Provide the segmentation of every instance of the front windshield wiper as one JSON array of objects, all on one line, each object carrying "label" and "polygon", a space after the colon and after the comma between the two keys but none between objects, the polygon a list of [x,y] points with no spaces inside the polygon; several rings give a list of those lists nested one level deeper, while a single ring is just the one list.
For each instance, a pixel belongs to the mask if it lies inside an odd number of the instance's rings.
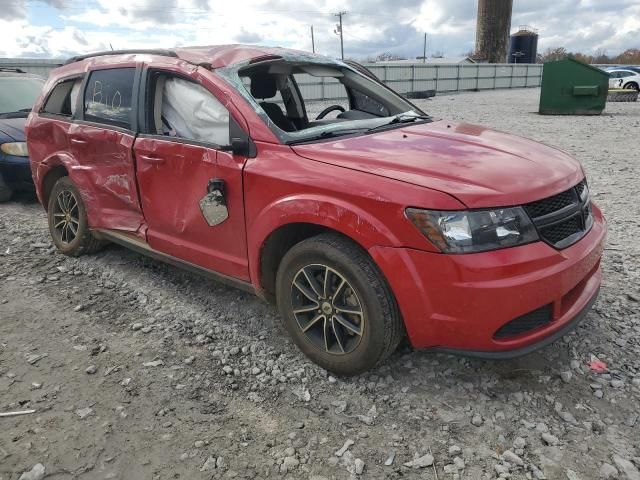
[{"label": "front windshield wiper", "polygon": [[427,115],[418,115],[403,113],[396,115],[387,123],[373,127],[369,128],[366,132],[370,132],[385,128],[391,125],[403,123],[408,123],[413,122],[417,120],[431,120],[432,118]]},{"label": "front windshield wiper", "polygon": [[318,140],[359,133],[369,130],[366,128],[352,128],[350,129],[336,130],[324,131],[317,135],[294,140],[286,143],[289,145],[294,145],[307,142]]}]

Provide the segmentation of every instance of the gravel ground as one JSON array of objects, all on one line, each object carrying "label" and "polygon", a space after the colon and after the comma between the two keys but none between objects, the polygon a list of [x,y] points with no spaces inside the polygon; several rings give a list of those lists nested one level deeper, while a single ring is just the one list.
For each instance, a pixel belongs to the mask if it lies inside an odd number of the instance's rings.
[{"label": "gravel ground", "polygon": [[[543,117],[535,114],[539,90],[514,90],[443,96],[419,102],[427,112],[439,117],[472,122],[529,136],[569,151],[585,163],[594,197],[609,219],[610,235],[603,263],[605,278],[601,296],[594,310],[574,333],[542,351],[514,361],[493,362],[401,349],[382,367],[360,378],[337,380],[306,360],[278,329],[275,309],[250,295],[201,279],[112,245],[94,256],[73,259],[57,254],[50,245],[44,212],[30,197],[0,205],[0,412],[35,409],[34,414],[0,419],[0,480],[67,479],[188,479],[237,478],[343,479],[352,478],[463,479],[506,478],[589,479],[601,478],[640,479],[640,241],[638,138],[640,131],[640,104],[613,104],[599,117]],[[598,359],[608,364],[606,372],[590,372],[589,363]]]}]

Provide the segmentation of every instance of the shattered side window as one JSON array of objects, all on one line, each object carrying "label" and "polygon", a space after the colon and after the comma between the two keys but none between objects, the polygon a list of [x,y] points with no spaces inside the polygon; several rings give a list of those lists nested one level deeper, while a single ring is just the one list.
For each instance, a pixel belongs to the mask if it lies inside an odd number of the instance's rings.
[{"label": "shattered side window", "polygon": [[[162,86],[161,114],[160,119],[162,134],[192,140],[220,145],[229,145],[229,112],[211,93],[199,84],[179,78],[169,77],[159,81],[156,88]],[[156,119],[159,112],[155,112]]]},{"label": "shattered side window", "polygon": [[[281,142],[287,144],[298,142],[314,141],[324,139],[329,132],[338,134],[358,129],[364,133],[372,128],[391,123],[395,116],[405,112],[414,112],[418,109],[398,94],[363,75],[340,61],[303,53],[292,55],[284,53],[275,59],[252,63],[248,61],[215,70],[215,74],[221,77],[238,92]],[[314,98],[329,98],[332,105],[337,98],[345,96],[344,88],[348,91],[358,90],[362,95],[355,102],[362,110],[355,112],[347,111],[338,118],[329,118],[322,122],[305,122],[302,112],[302,100],[299,96],[305,96],[310,101]],[[296,89],[287,89],[294,93],[290,100],[282,93],[283,102],[287,110],[282,109],[278,103],[271,78],[275,79],[275,90],[283,89],[279,79],[286,78],[295,80],[294,75],[304,72],[314,78],[312,82],[318,85],[304,85],[305,91],[298,95]],[[321,83],[316,79],[327,76],[332,78]],[[255,84],[250,80],[255,77],[260,77],[260,82]],[[325,93],[321,92],[324,85]],[[306,112],[313,114],[318,112]]]}]

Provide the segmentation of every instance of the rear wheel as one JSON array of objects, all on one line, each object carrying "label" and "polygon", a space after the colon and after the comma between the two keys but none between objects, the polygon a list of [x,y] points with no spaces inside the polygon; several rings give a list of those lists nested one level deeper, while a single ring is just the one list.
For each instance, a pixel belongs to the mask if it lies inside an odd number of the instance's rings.
[{"label": "rear wheel", "polygon": [[48,207],[48,221],[50,233],[54,243],[61,253],[71,256],[76,256],[97,251],[103,246],[103,242],[95,238],[88,226],[86,210],[78,189],[68,177],[61,177],[54,185],[49,198]]},{"label": "rear wheel", "polygon": [[394,297],[381,273],[367,254],[358,246],[340,236],[332,234],[323,234],[304,241],[292,247],[283,258],[277,273],[276,290],[278,305],[286,329],[302,352],[323,368],[341,375],[356,375],[374,367],[386,359],[396,348],[404,334],[403,324]]},{"label": "rear wheel", "polygon": [[13,191],[9,186],[3,176],[1,172],[0,174],[0,202],[5,202],[10,200],[12,196],[13,192]]}]

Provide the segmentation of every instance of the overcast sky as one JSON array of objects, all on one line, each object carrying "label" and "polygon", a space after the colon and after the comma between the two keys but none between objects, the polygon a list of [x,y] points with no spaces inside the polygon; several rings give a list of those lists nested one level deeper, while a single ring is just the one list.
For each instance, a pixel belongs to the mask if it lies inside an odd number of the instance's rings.
[{"label": "overcast sky", "polygon": [[[343,10],[349,11],[344,17],[345,57],[362,58],[385,51],[411,57],[422,54],[423,33],[428,33],[428,55],[441,51],[447,56],[458,56],[474,48],[477,0],[0,0],[2,41],[0,45],[0,57],[66,57],[74,54],[104,49],[151,48],[230,43],[255,43],[311,50],[310,25],[314,25],[317,53],[339,57],[339,38],[334,32],[337,19],[332,13]],[[628,48],[640,48],[640,0],[514,0],[512,32],[520,25],[530,25],[540,30],[539,50],[560,46],[587,54],[601,48],[611,55]]]}]

